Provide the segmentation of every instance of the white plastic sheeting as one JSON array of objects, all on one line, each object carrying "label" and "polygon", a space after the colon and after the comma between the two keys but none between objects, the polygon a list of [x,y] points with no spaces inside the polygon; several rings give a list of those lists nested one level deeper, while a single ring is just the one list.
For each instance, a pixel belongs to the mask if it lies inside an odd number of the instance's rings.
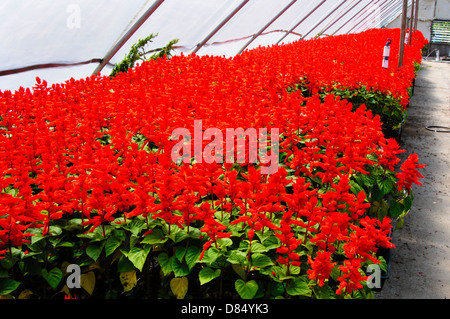
[{"label": "white plastic sheeting", "polygon": [[20,86],[31,88],[35,83],[35,78],[39,77],[49,84],[62,83],[71,78],[83,78],[91,75],[100,65],[102,74],[109,75],[114,64],[121,61],[134,43],[152,33],[159,35],[145,48],[152,50],[165,46],[172,39],[179,39],[174,54],[188,54],[233,56],[246,49],[329,35],[358,32],[371,28],[383,27],[400,14],[402,7],[402,0],[209,0],[57,0],[1,0],[0,5],[0,90],[17,90]]}]

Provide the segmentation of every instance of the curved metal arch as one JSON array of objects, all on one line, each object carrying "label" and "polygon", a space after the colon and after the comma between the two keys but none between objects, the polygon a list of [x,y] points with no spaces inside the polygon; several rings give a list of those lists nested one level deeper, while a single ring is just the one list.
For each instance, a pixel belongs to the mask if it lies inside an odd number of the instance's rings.
[{"label": "curved metal arch", "polygon": [[386,14],[384,18],[381,25],[383,27],[387,25],[388,23],[392,22],[393,19],[401,13],[401,3],[394,3],[388,8],[386,8],[382,14],[392,10],[393,8],[395,13],[396,14]]},{"label": "curved metal arch", "polygon": [[[355,32],[359,29],[361,24],[368,19],[371,15],[375,14],[375,11],[369,11],[363,10],[360,15],[356,18],[354,20],[354,24],[348,31],[347,29],[347,33],[352,33],[355,29]],[[373,5],[377,5],[378,7],[385,8],[386,5],[389,5],[391,0],[379,0]],[[381,1],[381,5],[377,3]]]},{"label": "curved metal arch", "polygon": [[336,10],[344,4],[347,0],[345,0],[341,2],[336,7],[332,9],[330,13],[323,18],[310,29],[302,38],[303,40],[308,35],[324,21]]},{"label": "curved metal arch", "polygon": [[335,20],[330,24],[324,28],[321,32],[322,33],[324,33],[331,27],[341,19],[345,16],[354,8],[360,3],[364,0],[359,0],[349,8],[346,12],[342,14]]},{"label": "curved metal arch", "polygon": [[[367,15],[362,14],[359,18],[358,22],[349,30],[348,29],[348,33],[351,33],[354,29],[356,33],[357,32],[362,31],[360,25],[370,17],[376,13],[377,12],[373,11],[366,14]],[[395,5],[395,1],[390,0],[386,0],[381,4],[380,8],[380,12],[386,11],[392,9]]]},{"label": "curved metal arch", "polygon": [[244,0],[226,17],[225,18],[222,22],[207,35],[196,47],[192,52],[193,53],[197,53],[215,34],[238,12],[250,1],[248,0]]},{"label": "curved metal arch", "polygon": [[[336,34],[338,32],[351,21],[353,21],[355,18],[357,16],[361,14],[362,14],[362,13],[364,9],[364,7],[362,8],[351,17],[336,30],[332,33],[332,35]],[[377,0],[378,3],[381,0]]]},{"label": "curved metal arch", "polygon": [[255,39],[259,36],[274,22],[292,6],[298,0],[293,0],[286,6],[270,21],[254,35],[252,37],[238,52],[238,54],[242,53]]},{"label": "curved metal arch", "polygon": [[120,49],[128,40],[139,28],[157,9],[165,0],[157,0],[139,19],[122,37],[106,54],[104,58],[101,61],[101,62],[96,68],[92,74],[95,75],[99,73],[103,68]]},{"label": "curved metal arch", "polygon": [[318,4],[304,17],[287,32],[284,36],[275,43],[278,44],[291,33],[313,13],[321,6],[327,1],[325,0],[323,0]]}]

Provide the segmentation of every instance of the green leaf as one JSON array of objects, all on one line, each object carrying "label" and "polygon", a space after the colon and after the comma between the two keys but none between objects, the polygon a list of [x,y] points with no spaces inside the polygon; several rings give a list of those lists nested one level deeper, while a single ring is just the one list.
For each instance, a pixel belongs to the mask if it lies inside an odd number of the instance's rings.
[{"label": "green leaf", "polygon": [[265,246],[262,244],[258,242],[253,241],[251,247],[251,252],[254,253],[258,253],[267,252],[269,249]]},{"label": "green leaf", "polygon": [[218,246],[221,247],[227,247],[232,245],[233,243],[233,241],[229,238],[219,238],[217,241]]},{"label": "green leaf", "polygon": [[95,261],[97,260],[101,253],[103,246],[104,245],[90,244],[86,247],[86,254]]},{"label": "green leaf", "polygon": [[122,239],[115,236],[110,236],[106,242],[105,247],[105,252],[107,257],[112,254],[113,254],[116,249],[121,245],[123,240]]},{"label": "green leaf", "polygon": [[57,247],[73,247],[76,245],[72,242],[68,242],[64,241],[63,242],[59,242],[56,246]]},{"label": "green leaf", "polygon": [[248,279],[247,278],[247,276],[246,272],[243,267],[239,264],[231,264],[232,269],[244,280]]},{"label": "green leaf", "polygon": [[133,264],[126,256],[122,255],[119,259],[118,264],[118,272],[126,272],[135,269],[135,267]]},{"label": "green leaf", "polygon": [[258,253],[254,253],[251,257],[252,263],[251,263],[253,267],[264,267],[268,266],[273,265],[273,263],[271,259],[267,256],[263,254]]},{"label": "green leaf", "polygon": [[41,240],[45,238],[40,234],[33,234],[35,235],[31,237],[31,244],[33,245],[40,241]]},{"label": "green leaf", "polygon": [[384,196],[383,192],[379,189],[378,184],[374,184],[370,191],[371,201],[371,202],[378,201],[382,200]]},{"label": "green leaf", "polygon": [[226,260],[232,264],[237,264],[246,265],[248,264],[247,255],[244,253],[246,252],[238,251],[234,250],[233,252],[232,250],[230,257]]},{"label": "green leaf", "polygon": [[50,226],[49,229],[49,234],[52,236],[57,236],[61,235],[61,234],[63,230],[61,227],[54,225],[55,226]]},{"label": "green leaf", "polygon": [[181,262],[182,262],[186,252],[186,247],[183,246],[179,246],[175,248],[175,257]]},{"label": "green leaf", "polygon": [[269,236],[264,242],[264,246],[268,249],[275,249],[279,247],[280,247],[280,239],[273,235]]},{"label": "green leaf", "polygon": [[399,219],[396,224],[395,230],[401,229],[403,227],[405,219],[404,221],[404,218],[399,218]]},{"label": "green leaf", "polygon": [[143,248],[139,247],[133,247],[129,252],[125,253],[124,253],[128,259],[132,262],[135,267],[141,271],[145,263],[147,256],[151,249],[151,245],[144,245],[144,247]]},{"label": "green leaf", "polygon": [[177,243],[189,238],[190,235],[185,231],[181,229],[176,225],[170,225],[170,235],[168,229],[169,225],[165,225],[165,228],[167,228],[166,235],[166,237],[170,238],[174,243]]},{"label": "green leaf", "polygon": [[200,261],[203,263],[210,264],[210,265],[214,263],[217,259],[218,257],[222,255],[222,252],[215,248],[216,247],[211,247],[206,251],[202,260]]},{"label": "green leaf", "polygon": [[42,276],[49,284],[52,288],[56,289],[63,277],[63,273],[62,272],[59,268],[56,267],[49,271],[45,270],[47,269],[42,269]]},{"label": "green leaf", "polygon": [[139,235],[143,227],[147,226],[146,225],[145,221],[138,219],[133,219],[127,226],[131,233],[136,236],[140,236]]},{"label": "green leaf", "polygon": [[374,185],[375,181],[375,179],[371,176],[373,175],[359,174],[355,177],[359,185],[364,186],[368,189],[369,189]]},{"label": "green leaf", "polygon": [[5,295],[10,293],[17,289],[18,287],[21,283],[16,281],[12,279],[7,278],[3,278],[1,279],[0,280],[0,295]]},{"label": "green leaf", "polygon": [[382,193],[385,195],[391,192],[395,185],[395,182],[390,176],[386,178],[383,176],[378,176],[377,181],[378,186]]},{"label": "green leaf", "polygon": [[158,229],[153,229],[151,233],[145,236],[141,243],[146,244],[150,244],[152,245],[165,243],[168,239],[169,238],[166,238],[162,230]]},{"label": "green leaf", "polygon": [[380,204],[378,215],[378,219],[381,220],[388,215],[389,211],[389,204],[384,200],[382,200]]},{"label": "green leaf", "polygon": [[350,179],[349,184],[351,187],[351,189],[350,189],[352,193],[356,195],[360,192],[362,191],[364,192],[363,188],[357,183],[351,180]]},{"label": "green leaf", "polygon": [[396,199],[391,199],[389,207],[389,213],[390,217],[395,218],[399,217],[403,212],[403,205],[395,200]]},{"label": "green leaf", "polygon": [[195,264],[199,261],[199,259],[201,252],[200,248],[196,246],[191,246],[186,249],[185,258],[186,264],[188,265],[189,269],[192,269]]},{"label": "green leaf", "polygon": [[315,285],[313,290],[315,295],[317,299],[336,299],[335,296],[335,294],[330,286],[326,285],[325,285],[321,287],[317,285]]},{"label": "green leaf", "polygon": [[404,199],[404,211],[408,212],[411,209],[413,201],[411,197],[409,196]]},{"label": "green leaf", "polygon": [[169,260],[171,264],[171,266],[174,272],[176,278],[177,277],[182,277],[187,276],[190,272],[190,270],[188,266],[185,262],[180,262],[179,259],[174,256],[171,256]]},{"label": "green leaf", "polygon": [[283,295],[284,291],[285,291],[284,284],[280,282],[270,281],[268,287],[268,289],[271,295],[274,296],[279,296]]},{"label": "green leaf", "polygon": [[380,255],[379,257],[378,255],[378,260],[382,263],[378,264],[378,265],[382,271],[387,272],[388,270],[388,266],[386,261],[384,257]]},{"label": "green leaf", "polygon": [[173,278],[170,282],[170,286],[171,290],[178,300],[179,299],[183,299],[185,296],[188,290],[188,280],[185,276],[180,278]]},{"label": "green leaf", "polygon": [[166,276],[172,272],[173,271],[170,260],[167,254],[168,253],[160,253],[158,256],[158,262],[161,267],[161,271],[162,270],[164,275]]},{"label": "green leaf", "polygon": [[299,295],[304,296],[310,296],[311,294],[311,290],[306,282],[299,278],[293,278],[289,283],[286,288],[286,292],[290,295],[295,296]]},{"label": "green leaf", "polygon": [[209,267],[206,267],[199,272],[199,276],[200,284],[202,285],[220,276],[221,272],[220,268],[215,270]]},{"label": "green leaf", "polygon": [[255,296],[258,291],[258,285],[256,281],[252,280],[248,282],[243,281],[242,279],[238,279],[235,283],[235,288],[239,295],[242,299],[251,299]]}]

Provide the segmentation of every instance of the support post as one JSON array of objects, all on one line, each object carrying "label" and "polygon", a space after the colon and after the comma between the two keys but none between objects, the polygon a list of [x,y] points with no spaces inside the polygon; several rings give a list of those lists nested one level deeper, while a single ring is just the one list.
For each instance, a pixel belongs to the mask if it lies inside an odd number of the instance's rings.
[{"label": "support post", "polygon": [[411,45],[411,40],[413,32],[414,19],[415,7],[415,0],[412,0],[411,6],[411,10],[410,25],[409,30],[408,45]]},{"label": "support post", "polygon": [[417,31],[418,18],[419,4],[419,0],[416,0],[415,10],[414,27],[414,31]]},{"label": "support post", "polygon": [[407,0],[403,0],[402,10],[401,25],[401,31],[399,47],[398,66],[400,69],[403,65],[403,61],[405,36],[406,23],[407,15]]}]

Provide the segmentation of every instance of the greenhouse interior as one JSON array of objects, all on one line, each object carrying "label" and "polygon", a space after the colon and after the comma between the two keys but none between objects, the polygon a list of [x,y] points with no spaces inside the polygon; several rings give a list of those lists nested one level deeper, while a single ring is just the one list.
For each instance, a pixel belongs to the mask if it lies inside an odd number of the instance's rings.
[{"label": "greenhouse interior", "polygon": [[[1,2],[0,110],[0,304],[6,300],[176,300],[172,310],[181,314],[246,313],[274,314],[277,303],[317,299],[444,299],[450,298],[450,82],[450,0],[136,0],[56,1],[6,0]],[[203,306],[226,300],[222,306]]]}]

